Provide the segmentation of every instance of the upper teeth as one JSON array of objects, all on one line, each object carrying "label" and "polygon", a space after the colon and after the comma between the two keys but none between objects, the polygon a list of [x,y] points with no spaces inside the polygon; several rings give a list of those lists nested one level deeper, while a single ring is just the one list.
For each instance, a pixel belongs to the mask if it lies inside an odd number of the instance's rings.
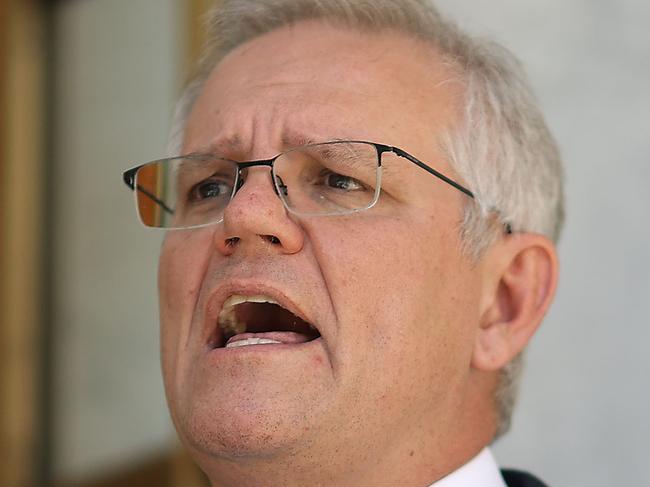
[{"label": "upper teeth", "polygon": [[267,296],[261,295],[250,296],[236,295],[232,295],[224,302],[223,307],[224,309],[238,305],[246,302],[261,303],[265,303],[278,304],[275,300]]},{"label": "upper teeth", "polygon": [[218,318],[218,324],[224,331],[229,332],[234,335],[244,333],[246,330],[246,323],[240,322],[237,318],[235,311],[235,306],[246,302],[259,303],[264,303],[279,304],[275,300],[267,296],[261,295],[250,296],[236,295],[231,295],[224,303]]}]

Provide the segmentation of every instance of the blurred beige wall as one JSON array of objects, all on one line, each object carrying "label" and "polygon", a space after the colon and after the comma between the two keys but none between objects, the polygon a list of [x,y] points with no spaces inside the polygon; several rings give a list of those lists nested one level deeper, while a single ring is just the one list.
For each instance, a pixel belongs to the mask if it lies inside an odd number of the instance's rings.
[{"label": "blurred beige wall", "polygon": [[161,235],[141,228],[135,215],[133,196],[121,180],[122,170],[165,155],[171,113],[183,81],[186,42],[187,2],[175,0],[61,0],[54,12],[54,151],[52,155],[54,192],[53,219],[53,293],[55,329],[53,395],[53,464],[55,479],[95,478],[162,454],[174,445],[175,437],[168,416],[159,368],[156,286],[156,264]]}]

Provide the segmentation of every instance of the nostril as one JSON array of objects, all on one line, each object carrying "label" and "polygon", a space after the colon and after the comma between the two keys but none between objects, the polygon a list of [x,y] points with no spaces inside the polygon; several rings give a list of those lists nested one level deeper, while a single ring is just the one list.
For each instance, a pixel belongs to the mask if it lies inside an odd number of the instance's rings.
[{"label": "nostril", "polygon": [[225,244],[226,242],[226,247],[230,248],[234,247],[239,243],[240,239],[239,237],[234,237],[226,239]]},{"label": "nostril", "polygon": [[273,235],[265,235],[261,237],[263,238],[271,243],[271,244],[276,245],[281,244],[281,242],[279,238]]}]

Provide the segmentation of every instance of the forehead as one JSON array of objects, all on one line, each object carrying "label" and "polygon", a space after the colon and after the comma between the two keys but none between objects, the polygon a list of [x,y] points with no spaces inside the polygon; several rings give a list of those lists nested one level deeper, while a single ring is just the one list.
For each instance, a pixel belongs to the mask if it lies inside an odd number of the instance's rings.
[{"label": "forehead", "polygon": [[218,149],[250,155],[258,146],[267,144],[275,149],[334,139],[364,139],[413,148],[412,142],[426,140],[429,146],[434,145],[436,135],[453,126],[458,118],[458,100],[461,92],[455,71],[430,44],[396,32],[371,33],[348,28],[335,27],[319,21],[306,21],[281,28],[247,42],[227,55],[212,72],[190,115],[185,135],[185,147],[192,150]]}]

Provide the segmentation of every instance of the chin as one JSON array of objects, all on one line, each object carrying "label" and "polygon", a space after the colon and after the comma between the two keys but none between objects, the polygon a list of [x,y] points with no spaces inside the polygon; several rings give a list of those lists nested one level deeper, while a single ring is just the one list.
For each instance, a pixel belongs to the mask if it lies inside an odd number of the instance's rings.
[{"label": "chin", "polygon": [[177,427],[181,436],[188,447],[210,457],[228,460],[251,458],[272,458],[289,455],[297,449],[297,445],[304,445],[308,442],[306,436],[314,429],[310,421],[315,417],[297,405],[285,403],[281,405],[271,401],[260,401],[256,399],[229,396],[227,400],[215,397],[192,401],[189,409],[179,419]]}]

